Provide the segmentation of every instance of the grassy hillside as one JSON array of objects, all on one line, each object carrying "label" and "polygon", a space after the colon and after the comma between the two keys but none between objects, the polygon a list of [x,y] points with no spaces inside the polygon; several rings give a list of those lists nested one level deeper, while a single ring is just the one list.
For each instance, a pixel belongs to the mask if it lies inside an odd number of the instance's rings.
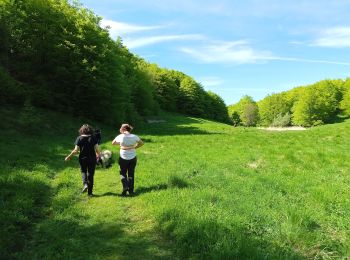
[{"label": "grassy hillside", "polygon": [[[1,108],[1,126],[3,130],[1,137],[0,177],[1,187],[1,250],[3,258],[38,259],[172,259],[176,258],[267,259],[345,258],[350,255],[350,198],[349,194],[350,178],[350,142],[349,137],[350,121],[315,128],[301,132],[272,132],[251,128],[236,128],[204,120],[173,115],[162,115],[166,122],[141,125],[134,130],[146,143],[138,152],[139,163],[136,172],[136,196],[126,198],[120,197],[121,188],[117,163],[108,169],[98,169],[95,176],[95,197],[90,198],[80,193],[82,184],[77,160],[65,163],[64,158],[73,145],[78,129],[84,120],[42,111],[33,120],[12,108]],[[100,125],[103,132],[103,149],[112,149],[117,159],[117,151],[110,144],[119,127]]]}]

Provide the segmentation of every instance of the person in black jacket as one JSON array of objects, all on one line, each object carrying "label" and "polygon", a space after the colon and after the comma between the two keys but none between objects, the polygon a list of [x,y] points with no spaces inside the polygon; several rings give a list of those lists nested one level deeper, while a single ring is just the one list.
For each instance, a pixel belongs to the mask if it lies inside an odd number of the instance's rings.
[{"label": "person in black jacket", "polygon": [[73,155],[79,152],[79,160],[82,176],[84,188],[83,186],[83,192],[87,191],[89,196],[92,196],[95,169],[96,165],[96,158],[100,158],[100,152],[98,144],[98,140],[96,140],[92,127],[88,124],[84,124],[79,130],[79,135],[76,140],[74,149],[71,152],[65,159],[65,161],[69,161]]}]

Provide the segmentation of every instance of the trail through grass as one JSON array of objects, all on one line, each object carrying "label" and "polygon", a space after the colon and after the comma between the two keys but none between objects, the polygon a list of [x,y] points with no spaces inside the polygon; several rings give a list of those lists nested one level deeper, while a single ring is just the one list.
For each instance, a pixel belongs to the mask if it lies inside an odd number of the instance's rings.
[{"label": "trail through grass", "polygon": [[[90,199],[84,194],[80,194],[82,184],[77,160],[64,164],[63,158],[71,148],[81,122],[58,115],[54,119],[62,122],[59,129],[46,128],[38,136],[31,134],[20,134],[16,121],[10,119],[13,112],[9,111],[6,123],[7,129],[2,137],[7,149],[0,147],[5,155],[1,160],[2,204],[2,220],[9,227],[2,230],[8,238],[1,241],[7,256],[16,258],[57,259],[183,259],[346,259],[350,254],[350,166],[349,139],[350,121],[315,128],[299,132],[272,132],[251,128],[236,128],[204,120],[167,114],[161,117],[167,121],[135,127],[135,131],[146,143],[138,152],[138,164],[136,172],[136,196],[128,198],[120,197],[121,188],[117,163],[108,169],[97,169],[95,180],[94,197]],[[104,142],[101,148],[113,150],[117,159],[117,150],[109,144],[117,133],[118,127],[102,126]]]}]

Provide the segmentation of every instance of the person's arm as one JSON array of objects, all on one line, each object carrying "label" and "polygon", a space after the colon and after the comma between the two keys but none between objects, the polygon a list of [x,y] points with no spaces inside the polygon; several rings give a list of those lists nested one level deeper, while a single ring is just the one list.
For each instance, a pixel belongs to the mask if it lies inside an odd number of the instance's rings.
[{"label": "person's arm", "polygon": [[120,136],[118,136],[112,141],[112,145],[120,145],[120,139],[118,137]]},{"label": "person's arm", "polygon": [[135,149],[139,148],[144,145],[144,143],[141,139],[137,142],[137,146],[136,144]]},{"label": "person's arm", "polygon": [[69,161],[73,155],[79,152],[79,146],[75,145],[75,147],[71,152],[65,159],[65,161]]},{"label": "person's arm", "polygon": [[120,149],[125,150],[135,149],[134,148],[134,146],[125,146],[121,145],[120,141],[119,140],[117,136],[112,142],[112,145],[119,145],[120,147]]},{"label": "person's arm", "polygon": [[117,142],[115,138],[112,142],[112,145],[120,145],[120,142]]},{"label": "person's arm", "polygon": [[135,149],[135,148],[134,144],[133,146],[122,146],[121,144],[120,148],[123,150],[128,150]]},{"label": "person's arm", "polygon": [[95,144],[94,149],[95,149],[96,157],[96,158],[100,158],[101,152],[98,144]]}]

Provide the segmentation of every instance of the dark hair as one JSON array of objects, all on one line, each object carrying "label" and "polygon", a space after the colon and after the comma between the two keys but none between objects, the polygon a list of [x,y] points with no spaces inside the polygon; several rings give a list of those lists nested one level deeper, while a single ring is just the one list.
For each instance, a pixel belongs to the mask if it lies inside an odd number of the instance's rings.
[{"label": "dark hair", "polygon": [[83,124],[79,130],[79,134],[82,135],[89,135],[93,134],[93,129],[90,125],[86,124],[84,124],[84,126]]},{"label": "dark hair", "polygon": [[120,130],[120,132],[126,131],[131,132],[133,128],[131,125],[127,124],[122,124]]}]

